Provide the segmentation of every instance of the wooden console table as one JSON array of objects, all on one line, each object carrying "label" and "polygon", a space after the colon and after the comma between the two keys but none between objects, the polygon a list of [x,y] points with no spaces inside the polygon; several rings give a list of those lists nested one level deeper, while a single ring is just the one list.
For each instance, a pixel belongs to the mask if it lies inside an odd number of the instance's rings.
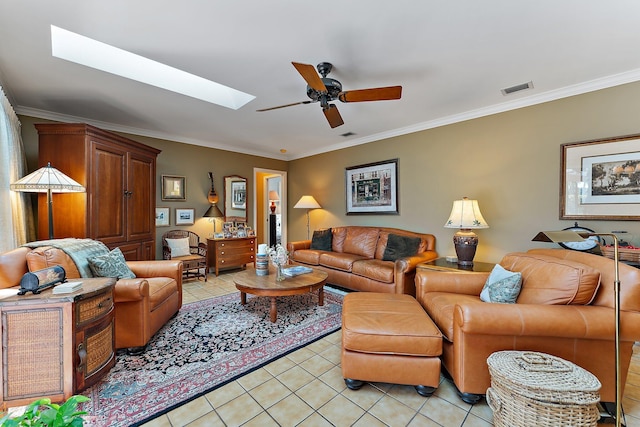
[{"label": "wooden console table", "polygon": [[245,267],[247,263],[253,263],[255,269],[256,255],[256,237],[248,237],[244,238],[234,238],[212,239],[207,239],[208,248],[207,251],[207,274],[210,268],[215,268],[215,275],[218,276],[220,268],[227,267],[240,266]]},{"label": "wooden console table", "polygon": [[39,294],[14,295],[0,299],[0,316],[2,328],[0,355],[2,360],[0,396],[3,408],[26,405],[39,398],[47,397],[56,402],[65,400],[96,382],[115,365],[114,318],[113,290],[116,280],[112,278],[82,278],[69,281],[82,281],[82,288],[72,293],[54,295],[52,287]]}]

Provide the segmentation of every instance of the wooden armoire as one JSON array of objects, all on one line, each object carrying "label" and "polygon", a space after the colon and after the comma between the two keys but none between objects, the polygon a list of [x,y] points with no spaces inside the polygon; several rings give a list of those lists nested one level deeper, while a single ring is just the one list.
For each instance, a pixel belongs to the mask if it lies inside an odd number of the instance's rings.
[{"label": "wooden armoire", "polygon": [[[124,137],[86,124],[35,124],[39,137],[39,168],[48,164],[85,186],[87,193],[59,193],[52,196],[53,204],[54,238],[74,237],[100,240],[111,249],[119,246],[127,260],[155,260],[155,234],[156,160],[159,150]],[[45,193],[38,197],[38,239],[48,239],[48,209]]]}]

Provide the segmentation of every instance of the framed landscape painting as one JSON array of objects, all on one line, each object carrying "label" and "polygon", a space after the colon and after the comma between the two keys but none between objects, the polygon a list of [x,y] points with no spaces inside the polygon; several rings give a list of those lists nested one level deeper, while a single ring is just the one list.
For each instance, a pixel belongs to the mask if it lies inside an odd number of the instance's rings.
[{"label": "framed landscape painting", "polygon": [[560,219],[636,220],[640,219],[640,135],[633,135],[600,140],[563,144],[561,150]]},{"label": "framed landscape painting", "polygon": [[346,206],[346,215],[363,214],[398,214],[398,158],[384,161],[345,168]]}]

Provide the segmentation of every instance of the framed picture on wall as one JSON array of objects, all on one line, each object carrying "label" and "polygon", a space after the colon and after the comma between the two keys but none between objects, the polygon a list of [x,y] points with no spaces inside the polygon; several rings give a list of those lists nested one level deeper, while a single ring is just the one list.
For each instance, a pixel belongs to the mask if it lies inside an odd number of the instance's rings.
[{"label": "framed picture on wall", "polygon": [[246,209],[246,182],[242,181],[231,181],[232,203],[232,208],[237,209]]},{"label": "framed picture on wall", "polygon": [[186,201],[186,178],[182,176],[178,176],[162,175],[162,188],[161,199],[164,201]]},{"label": "framed picture on wall", "polygon": [[155,223],[156,227],[169,226],[170,224],[170,208],[166,207],[156,207],[155,216]]},{"label": "framed picture on wall", "polygon": [[176,208],[175,221],[176,225],[193,225],[195,221],[195,209],[187,208],[189,209]]},{"label": "framed picture on wall", "polygon": [[363,214],[398,214],[398,158],[384,161],[349,167],[345,168],[346,206],[346,215]]},{"label": "framed picture on wall", "polygon": [[606,220],[640,220],[640,134],[606,139],[564,144],[561,147],[560,219],[578,220],[583,219]]}]

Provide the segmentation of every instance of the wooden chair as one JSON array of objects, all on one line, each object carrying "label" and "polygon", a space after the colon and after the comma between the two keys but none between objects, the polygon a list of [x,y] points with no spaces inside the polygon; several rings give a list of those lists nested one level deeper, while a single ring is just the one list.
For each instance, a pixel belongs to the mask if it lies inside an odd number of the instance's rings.
[{"label": "wooden chair", "polygon": [[[200,241],[199,236],[193,232],[185,230],[172,230],[164,233],[162,237],[163,251],[163,259],[168,260],[179,260],[183,261],[183,275],[188,278],[192,275],[198,278],[203,277],[205,282],[207,281],[207,247],[206,243]],[[188,239],[188,254],[180,255],[176,256],[175,240],[172,240],[172,245],[170,245],[167,239]],[[174,247],[172,255],[172,246]]]}]

